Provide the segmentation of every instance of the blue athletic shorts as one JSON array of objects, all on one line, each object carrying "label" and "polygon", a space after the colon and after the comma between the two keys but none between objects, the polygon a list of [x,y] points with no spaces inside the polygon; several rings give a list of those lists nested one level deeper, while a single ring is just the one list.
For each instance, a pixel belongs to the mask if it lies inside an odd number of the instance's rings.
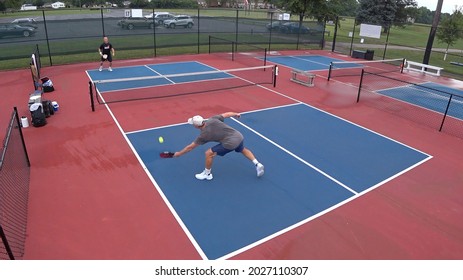
[{"label": "blue athletic shorts", "polygon": [[234,151],[237,152],[242,152],[244,148],[244,141],[242,141],[235,149],[229,150],[231,149],[226,149],[222,144],[218,144],[212,147],[211,150],[215,153],[220,156],[223,156],[230,152]]}]

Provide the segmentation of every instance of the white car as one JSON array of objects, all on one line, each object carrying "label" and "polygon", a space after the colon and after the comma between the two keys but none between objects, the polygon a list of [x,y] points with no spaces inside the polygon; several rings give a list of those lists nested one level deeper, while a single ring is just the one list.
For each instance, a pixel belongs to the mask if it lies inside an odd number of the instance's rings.
[{"label": "white car", "polygon": [[175,28],[178,26],[182,26],[185,28],[192,28],[194,24],[193,20],[190,16],[186,15],[177,15],[179,16],[175,16],[173,19],[167,20],[164,21],[164,26],[168,28]]},{"label": "white car", "polygon": [[154,16],[155,22],[159,25],[163,25],[164,21],[170,19],[174,18],[174,15],[170,13],[166,12],[154,12],[156,13],[152,13],[144,17],[151,20]]}]

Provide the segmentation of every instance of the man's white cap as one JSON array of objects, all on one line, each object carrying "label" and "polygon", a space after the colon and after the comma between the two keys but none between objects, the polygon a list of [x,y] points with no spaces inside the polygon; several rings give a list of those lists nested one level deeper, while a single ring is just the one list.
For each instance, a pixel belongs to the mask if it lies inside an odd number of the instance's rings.
[{"label": "man's white cap", "polygon": [[193,117],[188,119],[188,123],[195,126],[202,126],[204,122],[204,118],[198,115],[197,115]]}]

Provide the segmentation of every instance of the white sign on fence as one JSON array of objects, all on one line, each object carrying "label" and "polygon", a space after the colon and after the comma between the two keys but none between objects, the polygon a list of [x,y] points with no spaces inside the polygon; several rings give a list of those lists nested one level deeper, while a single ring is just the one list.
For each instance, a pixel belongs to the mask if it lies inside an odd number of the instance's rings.
[{"label": "white sign on fence", "polygon": [[133,17],[142,18],[143,16],[143,10],[141,9],[132,9],[131,12],[131,16]]},{"label": "white sign on fence", "polygon": [[378,25],[361,24],[360,27],[360,36],[363,37],[368,37],[373,38],[380,39],[382,27]]}]

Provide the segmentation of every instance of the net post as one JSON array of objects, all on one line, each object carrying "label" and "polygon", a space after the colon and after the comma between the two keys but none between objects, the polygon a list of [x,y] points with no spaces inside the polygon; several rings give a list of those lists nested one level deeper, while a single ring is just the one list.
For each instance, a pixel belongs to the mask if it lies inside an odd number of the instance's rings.
[{"label": "net post", "polygon": [[451,94],[448,102],[446,108],[442,121],[441,126],[440,124],[439,132],[441,132],[446,118],[448,113],[449,107],[451,103],[453,96],[453,94]]},{"label": "net post", "polygon": [[14,112],[16,121],[18,125],[18,128],[21,140],[25,155],[28,167],[30,167],[31,166],[27,150],[24,138],[22,131],[22,129],[20,119],[18,113],[17,107],[14,107]]},{"label": "net post", "polygon": [[406,60],[406,58],[403,58],[400,71],[401,75],[403,72],[403,70],[405,66]]},{"label": "net post", "polygon": [[276,83],[278,74],[278,65],[274,65],[273,74],[273,87],[276,87]]},{"label": "net post", "polygon": [[330,62],[329,70],[327,80],[330,81],[331,75],[333,64],[334,63]]},{"label": "net post", "polygon": [[91,81],[89,81],[89,93],[90,97],[91,105],[92,112],[95,112],[94,100],[93,93],[93,86]]},{"label": "net post", "polygon": [[361,74],[358,92],[357,98],[356,102],[358,103],[360,99],[361,90],[363,82],[364,73],[365,73],[364,69],[362,69]]},{"label": "net post", "polygon": [[11,260],[15,260],[15,258],[7,240],[6,236],[1,225],[0,226],[0,236],[4,246],[10,259]]},{"label": "net post", "polygon": [[267,64],[267,48],[265,48],[264,51],[264,66],[268,65]]}]

